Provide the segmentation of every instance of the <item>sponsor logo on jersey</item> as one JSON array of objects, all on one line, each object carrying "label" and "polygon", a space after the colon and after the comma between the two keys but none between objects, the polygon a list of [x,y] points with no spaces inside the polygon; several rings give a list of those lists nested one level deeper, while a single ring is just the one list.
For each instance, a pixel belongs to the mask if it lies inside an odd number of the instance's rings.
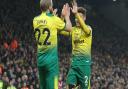
[{"label": "sponsor logo on jersey", "polygon": [[76,40],[75,39],[74,44],[76,44],[80,43],[80,44],[84,43],[84,40]]}]

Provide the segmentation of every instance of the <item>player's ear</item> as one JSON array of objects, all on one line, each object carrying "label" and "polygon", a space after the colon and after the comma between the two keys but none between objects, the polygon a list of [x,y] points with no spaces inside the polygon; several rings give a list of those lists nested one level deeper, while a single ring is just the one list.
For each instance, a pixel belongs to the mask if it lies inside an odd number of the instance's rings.
[{"label": "player's ear", "polygon": [[49,8],[50,13],[51,12],[53,12],[53,7],[51,5]]},{"label": "player's ear", "polygon": [[83,19],[85,22],[86,18],[86,15],[82,14]]},{"label": "player's ear", "polygon": [[49,9],[53,11],[53,2],[54,1],[50,0],[50,4]]},{"label": "player's ear", "polygon": [[86,20],[86,16],[84,16],[84,22]]},{"label": "player's ear", "polygon": [[58,16],[57,11],[57,9],[54,9],[53,11],[53,15],[54,15]]}]

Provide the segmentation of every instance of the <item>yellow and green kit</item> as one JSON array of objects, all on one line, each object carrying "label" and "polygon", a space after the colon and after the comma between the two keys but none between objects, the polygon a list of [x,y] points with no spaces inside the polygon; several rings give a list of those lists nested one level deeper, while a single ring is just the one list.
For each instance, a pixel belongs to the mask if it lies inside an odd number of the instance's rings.
[{"label": "yellow and green kit", "polygon": [[58,64],[58,60],[57,43],[57,31],[59,30],[63,30],[65,28],[65,24],[64,21],[63,21],[59,18],[58,17],[46,12],[42,12],[41,15],[38,16],[34,18],[33,22],[34,32],[37,43],[37,65],[39,70],[39,74],[40,84],[41,89],[58,89],[58,75],[59,71]]},{"label": "yellow and green kit", "polygon": [[[79,15],[77,15],[76,18],[78,18],[81,24],[81,26],[76,26],[72,28],[72,33],[71,31],[72,39],[72,53],[71,64],[67,77],[67,81],[66,81],[68,85],[72,85],[76,86],[80,85],[80,89],[90,89],[90,83],[91,67],[91,54],[92,38],[92,30],[90,26],[86,25],[82,19],[81,19]],[[87,34],[85,30],[88,30],[89,32],[89,34]],[[65,34],[63,30],[62,34],[66,35],[66,32]]]}]

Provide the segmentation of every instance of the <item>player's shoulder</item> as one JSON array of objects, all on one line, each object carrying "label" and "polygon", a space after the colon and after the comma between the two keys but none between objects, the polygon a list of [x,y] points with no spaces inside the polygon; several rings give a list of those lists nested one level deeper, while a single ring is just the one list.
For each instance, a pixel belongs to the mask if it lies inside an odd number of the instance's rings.
[{"label": "player's shoulder", "polygon": [[59,21],[63,21],[61,18],[55,15],[54,16],[54,20]]},{"label": "player's shoulder", "polygon": [[40,16],[42,15],[37,15],[39,16],[35,16],[33,19],[33,25],[35,29],[39,24],[38,24],[41,20]]},{"label": "player's shoulder", "polygon": [[92,36],[92,32],[93,32],[91,27],[92,26],[88,25],[87,26],[90,31],[90,36]]},{"label": "player's shoulder", "polygon": [[90,28],[88,29],[92,31],[92,29],[90,25],[87,25],[87,27]]},{"label": "player's shoulder", "polygon": [[38,21],[40,19],[40,15],[36,16],[35,16],[33,20],[34,21]]},{"label": "player's shoulder", "polygon": [[36,16],[35,16],[33,20],[41,20],[43,18],[47,19],[47,17],[53,17],[54,15],[50,13],[46,12],[42,12],[40,15]]}]

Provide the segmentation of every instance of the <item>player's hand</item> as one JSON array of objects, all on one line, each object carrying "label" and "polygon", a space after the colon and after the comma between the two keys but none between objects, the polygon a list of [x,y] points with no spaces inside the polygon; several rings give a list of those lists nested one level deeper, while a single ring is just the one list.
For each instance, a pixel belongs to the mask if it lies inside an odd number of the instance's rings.
[{"label": "player's hand", "polygon": [[70,8],[68,3],[66,3],[63,7],[61,14],[63,18],[64,16],[65,18],[70,16]]},{"label": "player's hand", "polygon": [[73,14],[75,14],[79,11],[78,10],[77,2],[74,0],[72,4],[72,8],[71,9]]}]

